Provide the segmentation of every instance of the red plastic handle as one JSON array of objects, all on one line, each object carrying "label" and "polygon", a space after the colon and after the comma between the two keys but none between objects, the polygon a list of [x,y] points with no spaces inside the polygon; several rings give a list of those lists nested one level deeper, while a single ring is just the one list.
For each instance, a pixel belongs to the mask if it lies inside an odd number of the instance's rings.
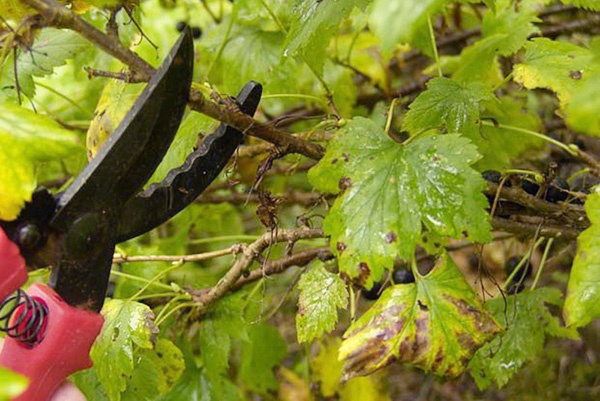
[{"label": "red plastic handle", "polygon": [[0,303],[20,287],[27,282],[27,273],[26,264],[20,253],[19,248],[11,241],[9,239],[0,227]]},{"label": "red plastic handle", "polygon": [[13,401],[47,401],[60,384],[69,376],[77,371],[89,368],[93,365],[89,355],[92,344],[101,330],[104,320],[101,315],[93,312],[77,309],[67,304],[48,286],[34,283],[27,292],[29,296],[40,298],[45,302],[48,308],[47,328],[43,340],[32,348],[22,344],[13,339],[7,338],[3,349],[0,355],[0,365],[29,378],[30,382],[27,391]]}]

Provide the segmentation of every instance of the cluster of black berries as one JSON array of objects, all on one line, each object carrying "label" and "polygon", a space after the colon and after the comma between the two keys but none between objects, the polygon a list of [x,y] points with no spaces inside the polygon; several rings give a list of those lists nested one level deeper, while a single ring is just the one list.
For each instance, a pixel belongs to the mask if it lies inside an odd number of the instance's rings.
[{"label": "cluster of black berries", "polygon": [[[520,267],[511,280],[508,284],[507,289],[507,294],[516,294],[521,292],[525,288],[524,281],[531,276],[532,268],[530,263],[527,259]],[[506,261],[505,266],[505,272],[508,278],[516,268],[521,262],[524,256],[513,256]]]},{"label": "cluster of black berries", "polygon": [[[546,188],[543,194],[539,194],[541,198],[549,202],[559,202],[567,200],[571,189],[568,183],[562,177],[556,176],[546,186]],[[515,175],[522,189],[529,194],[533,196],[537,196],[542,186],[533,177],[523,174]],[[502,178],[502,174],[495,170],[487,170],[482,173],[483,178],[489,182],[500,184]],[[513,183],[509,178],[504,181],[504,187],[511,187]],[[575,198],[573,203],[577,203]]]},{"label": "cluster of black berries", "polygon": [[[415,282],[415,278],[411,270],[406,266],[395,267],[392,273],[392,282],[397,285],[400,284],[407,284]],[[368,300],[377,300],[383,291],[385,283],[385,280],[379,280],[381,281],[374,282],[372,287],[370,289],[364,288],[361,291],[362,297]]]},{"label": "cluster of black berries", "polygon": [[[202,31],[200,27],[194,26],[195,27],[191,27],[191,30],[193,38],[196,39],[200,38],[202,35]],[[176,26],[176,29],[180,32],[182,32],[188,25],[187,23],[183,21],[179,21]]]}]

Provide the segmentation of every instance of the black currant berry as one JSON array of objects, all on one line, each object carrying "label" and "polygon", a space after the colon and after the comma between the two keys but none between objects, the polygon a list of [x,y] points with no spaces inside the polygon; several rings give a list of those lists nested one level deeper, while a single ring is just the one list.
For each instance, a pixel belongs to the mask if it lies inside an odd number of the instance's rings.
[{"label": "black currant berry", "polygon": [[521,182],[521,187],[524,191],[533,196],[536,196],[540,188],[540,185],[532,179],[527,177],[522,177]]},{"label": "black currant berry", "polygon": [[544,199],[550,202],[555,202],[564,201],[568,198],[570,187],[568,183],[564,179],[560,177],[555,177],[549,185],[545,195]]},{"label": "black currant berry", "polygon": [[407,284],[415,282],[415,278],[411,270],[410,270],[403,268],[395,268],[392,274],[392,279],[395,284]]},{"label": "black currant berry", "polygon": [[181,32],[187,27],[187,23],[183,21],[179,21],[178,23],[177,21],[176,27],[177,31]]},{"label": "black currant berry", "polygon": [[501,180],[502,176],[502,175],[499,171],[493,170],[487,170],[482,173],[482,176],[486,181],[495,183],[499,184]]},{"label": "black currant berry", "polygon": [[364,288],[361,291],[361,293],[362,297],[368,300],[377,300],[379,297],[382,291],[382,287],[383,283],[380,281],[376,282],[374,282],[372,287],[370,289]]},{"label": "black currant berry", "polygon": [[[531,274],[531,268],[530,264],[526,262],[519,270],[512,279],[512,283],[518,283],[523,281],[528,278]],[[506,261],[505,266],[505,271],[508,277],[511,274],[523,258],[523,256],[513,256]]]},{"label": "black currant berry", "polygon": [[192,35],[194,39],[197,39],[201,37],[202,36],[202,32],[201,28],[197,27],[193,27],[192,30]]}]

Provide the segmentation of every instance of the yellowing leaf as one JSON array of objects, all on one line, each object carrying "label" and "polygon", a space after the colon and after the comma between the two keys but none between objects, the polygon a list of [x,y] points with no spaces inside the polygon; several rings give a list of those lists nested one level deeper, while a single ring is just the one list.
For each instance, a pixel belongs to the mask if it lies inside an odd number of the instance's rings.
[{"label": "yellowing leaf", "polygon": [[596,192],[589,196],[585,204],[585,208],[592,225],[578,236],[578,249],[569,278],[564,310],[565,323],[576,327],[585,326],[592,320],[600,317],[600,204],[600,195]]},{"label": "yellowing leaf", "polygon": [[312,379],[320,384],[319,388],[322,395],[328,399],[338,394],[341,401],[390,401],[391,399],[383,380],[385,376],[380,372],[364,377],[356,377],[345,382],[341,382],[343,371],[343,362],[338,359],[339,350],[342,340],[336,337],[320,343],[320,352],[311,360]]},{"label": "yellowing leaf", "polygon": [[72,132],[63,128],[53,120],[11,103],[6,102],[0,104],[0,220],[12,220],[16,218],[25,202],[31,200],[31,195],[37,186],[36,169],[41,162],[59,160],[82,149],[78,142],[78,137]]},{"label": "yellowing leaf", "polygon": [[448,254],[443,254],[438,260],[430,273],[423,277],[419,277],[415,284],[400,284],[388,288],[368,311],[346,331],[339,356],[345,362],[344,373],[346,378],[367,375],[396,361],[408,363],[440,376],[455,377],[461,374],[476,350],[488,341],[501,330],[492,316],[484,310],[482,302],[466,281]]},{"label": "yellowing leaf", "polygon": [[298,343],[308,342],[320,336],[324,333],[333,330],[338,317],[337,309],[346,307],[348,299],[348,293],[344,281],[337,275],[329,272],[320,264],[313,267],[302,276],[298,285],[300,292],[298,303],[298,312],[296,316],[296,324],[298,339]]},{"label": "yellowing leaf", "polygon": [[141,303],[121,300],[108,300],[103,308],[102,313],[105,318],[105,322],[101,332],[92,349],[90,355],[94,363],[94,368],[100,381],[104,387],[109,398],[114,401],[120,400],[120,393],[126,390],[129,378],[134,370],[134,345],[144,349],[152,349],[154,332],[156,329],[153,323],[154,315],[148,306]]},{"label": "yellowing leaf", "polygon": [[325,155],[316,166],[309,171],[309,180],[320,189],[332,193],[342,191],[323,223],[324,231],[331,236],[331,246],[338,259],[340,269],[353,277],[364,275],[368,283],[381,278],[385,268],[391,268],[396,257],[407,258],[412,256],[424,230],[447,237],[461,238],[465,233],[472,241],[487,241],[490,237],[489,215],[484,211],[489,204],[481,192],[485,184],[480,174],[471,167],[480,157],[474,145],[467,139],[457,134],[439,135],[426,133],[405,144],[396,143],[373,121],[362,118],[353,118],[341,129],[330,143]]},{"label": "yellowing leaf", "polygon": [[91,122],[87,133],[86,144],[88,151],[88,159],[92,159],[96,154],[110,135],[115,130],[131,108],[145,87],[145,84],[130,84],[123,81],[114,79],[109,82],[104,89],[96,107],[93,120]]},{"label": "yellowing leaf", "polygon": [[594,56],[590,50],[578,46],[567,42],[542,38],[537,38],[525,44],[526,58],[525,62],[514,66],[514,79],[529,89],[546,88],[556,92],[562,107],[568,103],[573,95],[582,89],[584,83],[592,73],[599,70],[598,64],[594,62]]}]

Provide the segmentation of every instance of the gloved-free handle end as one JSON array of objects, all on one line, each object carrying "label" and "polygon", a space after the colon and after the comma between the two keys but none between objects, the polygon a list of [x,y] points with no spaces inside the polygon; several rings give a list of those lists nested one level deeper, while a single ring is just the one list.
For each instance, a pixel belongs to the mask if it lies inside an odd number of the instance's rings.
[{"label": "gloved-free handle end", "polygon": [[27,282],[27,272],[25,260],[21,256],[19,248],[9,239],[0,227],[0,302],[6,298],[24,284]]},{"label": "gloved-free handle end", "polygon": [[46,305],[48,310],[47,323],[42,340],[34,346],[23,344],[12,338],[8,338],[0,355],[0,365],[24,376],[30,379],[29,386],[25,392],[13,401],[47,401],[62,382],[69,376],[77,371],[86,369],[92,366],[89,354],[92,345],[101,330],[104,321],[101,315],[93,312],[77,309],[64,302],[56,292],[46,285],[33,284],[26,293],[31,297],[43,301]]}]

